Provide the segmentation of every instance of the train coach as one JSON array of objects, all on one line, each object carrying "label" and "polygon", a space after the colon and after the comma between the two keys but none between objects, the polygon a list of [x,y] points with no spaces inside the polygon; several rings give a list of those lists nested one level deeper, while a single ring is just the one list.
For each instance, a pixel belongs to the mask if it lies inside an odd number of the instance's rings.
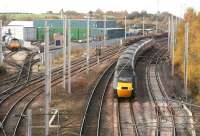
[{"label": "train coach", "polygon": [[126,98],[130,98],[134,96],[137,90],[136,81],[137,78],[134,70],[135,66],[136,63],[139,56],[140,55],[146,50],[152,47],[154,42],[154,40],[147,38],[146,38],[128,47],[128,49],[122,53],[118,60],[115,70],[113,82],[114,97],[117,98],[125,97]]}]

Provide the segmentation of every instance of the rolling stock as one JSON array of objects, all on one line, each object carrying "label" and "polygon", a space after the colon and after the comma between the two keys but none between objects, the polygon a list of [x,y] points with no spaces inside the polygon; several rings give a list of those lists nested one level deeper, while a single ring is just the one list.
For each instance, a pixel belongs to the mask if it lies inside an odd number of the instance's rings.
[{"label": "rolling stock", "polygon": [[123,52],[119,58],[118,59],[117,66],[116,64],[115,70],[113,82],[114,97],[117,98],[125,97],[126,98],[130,98],[134,96],[135,96],[136,91],[140,91],[138,90],[137,89],[137,78],[134,69],[138,58],[143,52],[151,47],[152,47],[154,41],[151,39],[146,38],[146,39],[141,40],[138,42],[129,46],[127,50]]},{"label": "rolling stock", "polygon": [[5,42],[5,44],[6,48],[7,48],[12,51],[17,51],[22,48],[23,42],[22,40],[15,38],[10,35],[5,35],[3,39]]}]

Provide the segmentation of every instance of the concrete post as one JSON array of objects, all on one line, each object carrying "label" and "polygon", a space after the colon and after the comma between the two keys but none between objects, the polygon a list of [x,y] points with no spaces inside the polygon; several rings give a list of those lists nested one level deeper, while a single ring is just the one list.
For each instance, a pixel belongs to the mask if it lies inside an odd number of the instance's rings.
[{"label": "concrete post", "polygon": [[71,91],[71,21],[72,20],[68,19],[68,92],[70,95]]},{"label": "concrete post", "polygon": [[107,19],[105,14],[104,16],[104,47],[106,44],[106,34],[107,36],[106,32],[107,33],[106,31],[107,27],[106,29],[107,25],[106,27]]},{"label": "concrete post", "polygon": [[90,18],[88,15],[87,22],[87,55],[86,59],[87,67],[87,72],[89,75],[89,65],[90,51],[90,29],[89,31],[90,27]]},{"label": "concrete post", "polygon": [[170,48],[170,43],[171,31],[171,27],[170,16],[168,19],[168,50],[170,59],[171,59]]},{"label": "concrete post", "polygon": [[124,25],[125,23],[125,32],[124,37],[126,40],[127,36],[126,38],[127,28],[127,17],[125,15]]},{"label": "concrete post", "polygon": [[66,63],[67,59],[66,61],[67,46],[66,48],[67,44],[66,46],[67,42],[67,29],[66,31],[67,27],[67,23],[66,20],[67,22],[66,17],[63,21],[63,30],[64,34],[62,35],[64,35],[63,42],[63,88],[66,89],[66,65],[67,61]]},{"label": "concrete post", "polygon": [[142,26],[143,30],[142,28],[143,32],[143,37],[144,35],[144,15],[143,17],[143,22],[142,20],[143,24],[143,28]]},{"label": "concrete post", "polygon": [[49,98],[51,85],[50,76],[50,69],[49,65],[50,67],[49,62],[50,64],[49,57],[49,28],[46,24],[45,31],[45,46],[44,50],[45,54],[45,136],[48,136],[49,132],[49,103],[50,99]]},{"label": "concrete post", "polygon": [[32,136],[32,111],[33,110],[29,109],[27,111],[27,136]]},{"label": "concrete post", "polygon": [[188,87],[187,83],[188,85],[188,52],[189,38],[189,25],[187,22],[185,25],[185,42],[184,57],[184,87],[186,99],[186,103],[187,101],[187,97],[188,93],[187,89],[188,91],[187,85]]},{"label": "concrete post", "polygon": [[2,36],[2,20],[0,20],[0,66],[3,62],[3,48],[2,45],[3,47]]},{"label": "concrete post", "polygon": [[172,69],[171,67],[172,71],[172,76],[174,76],[174,46],[175,42],[174,44],[175,35],[174,26],[174,21],[173,16],[172,14],[171,21],[171,28],[172,26],[171,30],[171,34],[172,32],[171,37],[172,37],[171,40],[171,47],[172,45],[171,49],[172,63]]}]

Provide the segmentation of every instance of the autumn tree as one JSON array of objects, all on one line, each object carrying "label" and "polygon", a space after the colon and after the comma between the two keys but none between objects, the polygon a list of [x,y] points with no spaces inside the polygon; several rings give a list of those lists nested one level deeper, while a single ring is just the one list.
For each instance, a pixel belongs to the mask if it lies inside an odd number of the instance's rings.
[{"label": "autumn tree", "polygon": [[188,83],[191,96],[194,96],[200,103],[200,13],[195,12],[192,8],[189,8],[184,16],[184,20],[179,24],[177,35],[177,44],[175,50],[175,60],[176,74],[180,76],[183,80],[184,72],[184,36],[185,30],[184,26],[187,21],[189,24],[189,52],[188,77]]}]

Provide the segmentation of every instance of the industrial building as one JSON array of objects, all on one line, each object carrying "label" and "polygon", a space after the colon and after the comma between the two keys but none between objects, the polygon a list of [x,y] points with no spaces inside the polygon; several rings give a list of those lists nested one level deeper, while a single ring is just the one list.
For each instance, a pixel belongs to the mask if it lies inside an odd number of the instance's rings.
[{"label": "industrial building", "polygon": [[2,33],[5,37],[6,34],[13,34],[11,35],[18,39],[20,39],[26,41],[36,41],[37,39],[37,35],[36,30],[33,24],[33,21],[11,21],[8,25],[3,27]]},{"label": "industrial building", "polygon": [[[143,28],[142,24],[136,24],[129,26],[128,31],[128,33],[134,33],[135,34],[142,33],[143,29]],[[150,33],[154,31],[156,26],[152,24],[144,24],[144,31],[146,34]]]},{"label": "industrial building", "polygon": [[[50,28],[50,39],[53,39],[55,33],[59,33],[62,34],[63,32],[63,20],[34,20],[33,22],[35,27],[37,28],[37,38],[39,41],[43,41],[44,39],[44,32],[45,22]],[[78,20],[73,19],[69,22],[71,22],[71,26],[70,24],[71,30],[71,39],[74,41],[78,40],[82,40],[86,39],[87,33],[87,21],[86,19]],[[109,39],[114,38],[118,38],[123,37],[125,32],[124,28],[119,28],[115,20],[109,20],[107,21],[106,22],[106,38]],[[104,31],[104,21],[96,20],[91,20],[89,26],[90,24],[90,36],[92,40],[101,40],[103,39]]]},{"label": "industrial building", "polygon": [[[8,25],[3,27],[3,35],[6,35],[7,33],[11,33],[14,37],[25,41],[39,41],[44,42],[45,26],[46,22],[48,27],[49,26],[50,31],[49,32],[50,41],[54,41],[59,39],[61,40],[62,39],[63,31],[63,20],[47,19],[49,20],[44,20],[24,21],[11,21]],[[124,28],[119,28],[115,20],[110,20],[106,21],[106,26],[104,23],[104,21],[98,20],[90,20],[90,36],[91,40],[103,40],[104,36],[104,25],[105,25],[106,29],[106,39],[120,38],[124,36],[125,30]],[[87,20],[85,19],[78,20],[76,19],[71,19],[71,39],[72,41],[85,40],[87,37]]]}]

